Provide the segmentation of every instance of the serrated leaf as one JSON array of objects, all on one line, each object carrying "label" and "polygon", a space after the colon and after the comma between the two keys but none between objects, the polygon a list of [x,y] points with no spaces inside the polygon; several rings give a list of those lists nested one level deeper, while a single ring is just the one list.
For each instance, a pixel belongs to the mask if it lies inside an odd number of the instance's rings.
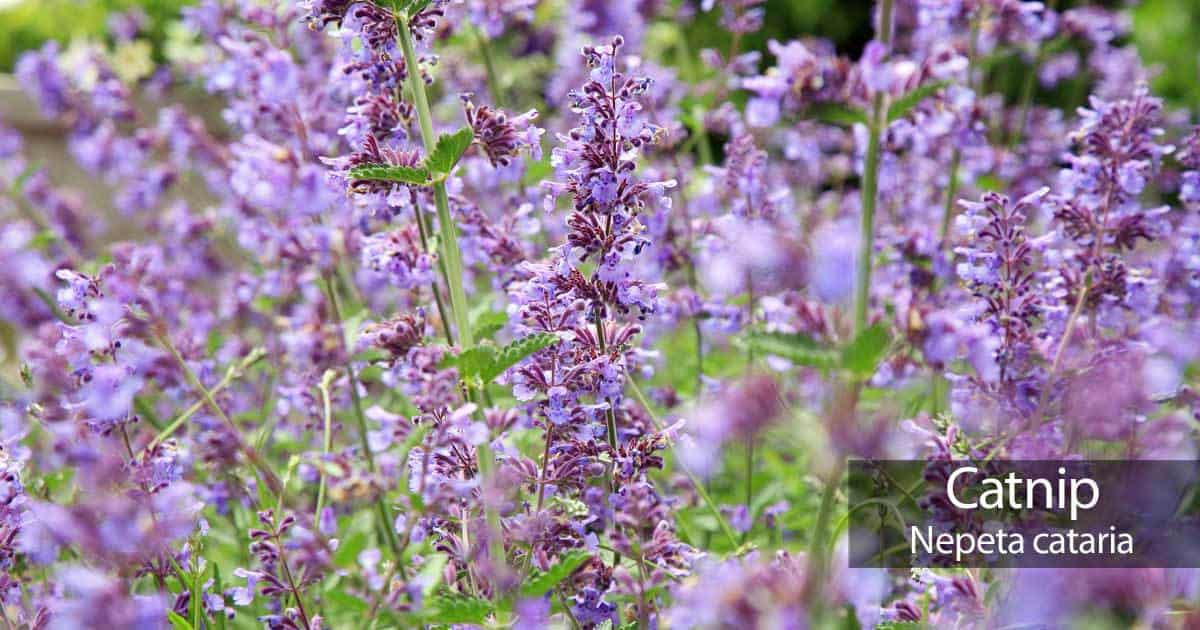
[{"label": "serrated leaf", "polygon": [[183,617],[173,611],[167,611],[167,617],[172,626],[176,630],[194,630],[193,625]]},{"label": "serrated leaf", "polygon": [[353,168],[348,172],[348,177],[352,182],[369,181],[383,181],[414,185],[425,185],[429,183],[430,174],[426,167],[413,167],[394,165],[377,164],[379,165],[364,165]]},{"label": "serrated leaf", "polygon": [[451,134],[444,134],[439,137],[433,152],[428,155],[425,164],[430,171],[443,174],[449,174],[473,141],[473,131],[469,128],[465,127]]},{"label": "serrated leaf", "polygon": [[460,377],[467,379],[481,379],[483,374],[490,371],[490,366],[495,362],[497,349],[494,345],[489,343],[479,345],[462,352],[449,363],[458,368]]},{"label": "serrated leaf", "polygon": [[949,84],[949,81],[936,81],[919,86],[895,100],[888,106],[887,119],[889,123],[904,117],[923,100]]},{"label": "serrated leaf", "polygon": [[559,341],[558,337],[549,333],[537,333],[513,342],[507,345],[496,352],[495,359],[486,371],[480,374],[481,380],[485,383],[489,383],[502,374],[508,369],[527,357],[540,350],[553,345]]},{"label": "serrated leaf", "polygon": [[490,339],[502,328],[508,323],[508,316],[505,312],[489,311],[485,311],[473,319],[471,326],[475,339]]},{"label": "serrated leaf", "polygon": [[842,350],[841,364],[844,368],[862,377],[868,377],[872,375],[885,355],[890,344],[890,336],[886,328],[881,324],[876,324],[863,331]]},{"label": "serrated leaf", "polygon": [[457,368],[462,379],[485,385],[493,381],[508,369],[533,353],[557,343],[558,337],[549,333],[538,333],[513,342],[503,347],[499,347],[490,343],[483,343],[460,353],[457,357],[447,358],[441,364],[442,369],[453,366]]},{"label": "serrated leaf", "polygon": [[463,597],[435,597],[426,601],[420,616],[425,623],[434,624],[468,624],[485,625],[493,609],[491,603],[483,599]]},{"label": "serrated leaf", "polygon": [[753,349],[764,353],[778,356],[799,365],[824,369],[829,369],[837,367],[839,362],[837,353],[831,349],[822,346],[806,335],[771,332],[754,332],[749,335],[748,342]]},{"label": "serrated leaf", "polygon": [[870,124],[866,113],[860,110],[830,103],[820,103],[812,106],[808,109],[809,117],[824,123],[841,126],[852,126],[856,123],[866,125]]},{"label": "serrated leaf", "polygon": [[581,550],[576,550],[563,555],[557,563],[549,568],[546,572],[537,574],[528,579],[521,587],[521,597],[540,598],[571,576],[574,572],[590,558],[591,554]]}]

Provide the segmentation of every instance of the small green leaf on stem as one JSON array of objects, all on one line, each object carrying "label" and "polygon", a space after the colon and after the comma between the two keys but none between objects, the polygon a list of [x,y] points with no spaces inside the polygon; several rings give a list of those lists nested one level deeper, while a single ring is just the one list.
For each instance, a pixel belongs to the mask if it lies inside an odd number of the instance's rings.
[{"label": "small green leaf on stem", "polygon": [[857,124],[870,125],[866,113],[860,110],[830,103],[819,103],[808,108],[809,117],[820,122],[833,125],[848,127]]},{"label": "small green leaf on stem", "polygon": [[581,550],[576,550],[564,554],[557,563],[550,567],[546,572],[537,574],[525,581],[521,588],[521,596],[529,598],[539,598],[545,595],[571,576],[574,572],[590,558],[591,554]]},{"label": "small green leaf on stem", "polygon": [[839,357],[835,351],[820,344],[807,335],[772,332],[752,332],[747,339],[751,348],[764,354],[774,355],[788,360],[797,365],[826,369],[838,367]]},{"label": "small green leaf on stem", "polygon": [[383,181],[414,185],[429,185],[430,173],[426,167],[413,167],[379,164],[377,165],[366,165],[355,167],[349,171],[348,177],[351,182],[370,181]]},{"label": "small green leaf on stem", "polygon": [[426,160],[426,165],[430,171],[442,174],[449,174],[469,147],[474,138],[473,131],[469,128],[465,127],[451,134],[443,134],[438,138],[435,148],[428,156]]},{"label": "small green leaf on stem", "polygon": [[463,624],[486,625],[488,618],[494,610],[492,604],[486,600],[468,597],[436,597],[426,601],[421,617],[426,624]]},{"label": "small green leaf on stem", "polygon": [[168,619],[175,630],[194,630],[193,624],[186,619],[174,611],[168,611],[167,614]]},{"label": "small green leaf on stem", "polygon": [[949,84],[949,82],[942,80],[921,85],[892,102],[888,107],[886,119],[890,123],[903,117],[909,113],[923,100]]},{"label": "small green leaf on stem", "polygon": [[876,324],[863,331],[842,350],[841,362],[843,367],[861,377],[868,377],[872,375],[886,354],[890,344],[890,336],[886,328],[881,324]]}]

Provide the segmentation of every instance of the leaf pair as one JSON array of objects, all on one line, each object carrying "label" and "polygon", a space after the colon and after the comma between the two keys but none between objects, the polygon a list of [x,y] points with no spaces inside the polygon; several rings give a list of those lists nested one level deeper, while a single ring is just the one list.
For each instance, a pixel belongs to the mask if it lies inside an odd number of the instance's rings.
[{"label": "leaf pair", "polygon": [[410,185],[425,186],[442,181],[453,169],[469,147],[474,137],[473,132],[470,128],[464,127],[453,133],[440,135],[433,151],[429,154],[422,165],[413,167],[399,165],[373,164],[359,166],[350,170],[349,178],[354,181],[385,181]]},{"label": "leaf pair", "polygon": [[558,337],[549,333],[539,333],[520,339],[502,347],[486,343],[468,349],[447,361],[444,365],[457,367],[462,379],[476,385],[485,385],[491,383],[505,371],[533,353],[557,343]]},{"label": "leaf pair", "polygon": [[[848,127],[857,124],[870,125],[870,118],[866,112],[862,110],[832,103],[819,103],[811,106],[808,110],[811,118],[828,124]],[[886,122],[890,123],[905,116],[926,98],[947,86],[950,82],[942,80],[929,83],[919,86],[891,102],[886,110]]]},{"label": "leaf pair", "polygon": [[890,337],[884,325],[876,324],[863,331],[846,345],[840,348],[821,345],[810,337],[800,334],[753,332],[747,342],[756,350],[784,358],[796,364],[825,370],[844,369],[861,378],[870,377],[884,358],[890,345]]}]

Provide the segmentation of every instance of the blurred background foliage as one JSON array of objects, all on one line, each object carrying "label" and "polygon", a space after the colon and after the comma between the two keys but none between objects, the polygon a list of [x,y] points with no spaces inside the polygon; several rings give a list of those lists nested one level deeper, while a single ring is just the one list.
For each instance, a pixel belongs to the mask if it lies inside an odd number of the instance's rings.
[{"label": "blurred background foliage", "polygon": [[[20,52],[37,47],[50,38],[64,43],[76,38],[105,39],[109,14],[138,7],[149,17],[149,36],[153,57],[161,60],[171,21],[181,8],[194,0],[0,0],[0,72],[11,71]],[[1147,64],[1158,68],[1154,90],[1176,106],[1200,111],[1200,0],[1160,0],[1085,2],[1066,0],[1045,0],[1060,9],[1083,4],[1133,4],[1133,39]],[[807,34],[831,39],[841,51],[855,56],[872,34],[871,17],[872,0],[768,0],[765,29],[738,42],[738,50],[765,50],[769,39],[784,40]],[[701,15],[687,30],[692,53],[702,48],[730,49],[730,36],[718,23],[720,10]],[[1022,63],[1015,62],[999,69],[994,84],[1015,97],[1026,74]],[[1068,82],[1055,93],[1038,95],[1038,99],[1069,107],[1082,99]]]}]

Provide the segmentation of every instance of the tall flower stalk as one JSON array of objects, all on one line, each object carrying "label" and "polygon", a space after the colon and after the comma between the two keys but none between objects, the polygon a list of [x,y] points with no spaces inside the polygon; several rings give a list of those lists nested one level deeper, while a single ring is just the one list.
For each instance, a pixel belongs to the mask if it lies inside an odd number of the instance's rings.
[{"label": "tall flower stalk", "polygon": [[[475,346],[470,323],[469,307],[466,298],[463,260],[459,242],[457,223],[451,215],[444,179],[438,179],[433,185],[438,220],[439,240],[444,265],[442,269],[450,297],[450,307],[457,329],[457,341],[460,348],[469,349]],[[397,32],[408,71],[408,82],[417,114],[422,141],[428,156],[434,153],[437,143],[430,106],[424,82],[420,72],[420,60],[416,52],[409,20],[412,16],[405,16],[398,12],[396,16]],[[492,499],[495,456],[491,447],[491,435],[476,444],[476,450],[480,481],[480,494],[489,533],[487,537],[490,561],[498,571],[502,571],[506,561],[499,513]],[[468,394],[481,405],[483,391]]]}]

